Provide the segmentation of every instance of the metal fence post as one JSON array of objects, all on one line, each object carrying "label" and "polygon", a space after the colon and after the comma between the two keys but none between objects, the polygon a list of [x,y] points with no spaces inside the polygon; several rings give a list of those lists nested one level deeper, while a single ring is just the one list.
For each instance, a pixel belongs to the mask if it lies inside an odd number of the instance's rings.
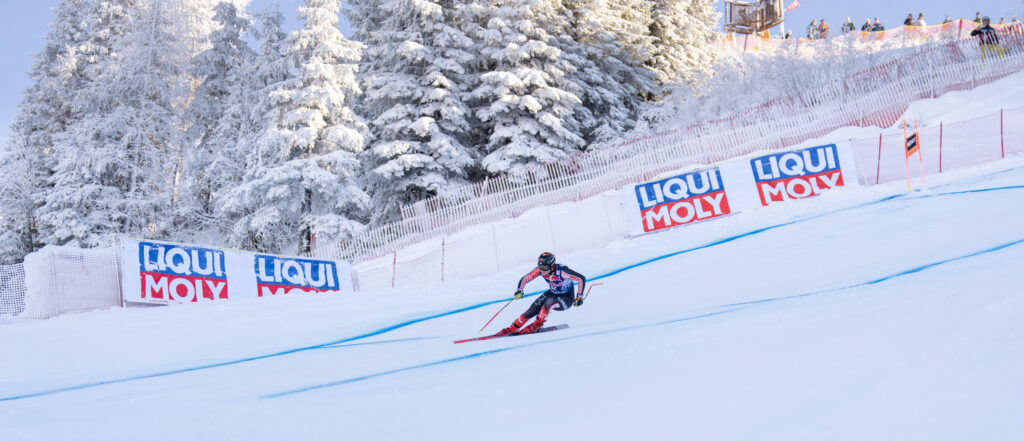
[{"label": "metal fence post", "polygon": [[1004,119],[1003,117],[1004,113],[1004,109],[1000,108],[1000,130],[1001,152],[1001,157],[1005,160],[1005,148],[1004,127]]},{"label": "metal fence post", "polygon": [[939,173],[941,174],[943,170],[943,123],[944,122],[940,121],[940,128],[939,151]]},{"label": "metal fence post", "polygon": [[876,185],[878,185],[880,181],[880,176],[881,154],[882,142],[883,134],[880,132],[879,136],[878,159],[876,171]]}]

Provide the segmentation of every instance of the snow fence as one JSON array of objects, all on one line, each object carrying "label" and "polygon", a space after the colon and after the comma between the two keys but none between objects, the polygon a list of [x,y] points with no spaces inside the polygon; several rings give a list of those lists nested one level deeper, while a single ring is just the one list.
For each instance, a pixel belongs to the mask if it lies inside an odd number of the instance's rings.
[{"label": "snow fence", "polygon": [[[692,174],[720,168],[737,177],[739,168],[751,174],[751,163],[761,158],[808,151],[821,147],[786,149],[769,149],[709,165],[679,166],[668,158],[638,154],[619,164],[617,169],[625,176],[637,176],[632,169],[647,170],[642,178],[626,182],[620,177],[614,190],[602,191],[602,183],[569,191],[559,190],[531,196],[550,201],[548,206],[522,210],[517,217],[471,227],[395,250],[381,257],[353,265],[360,289],[377,289],[480,276],[514,268],[528,269],[540,251],[550,251],[559,254],[603,246],[614,240],[645,233],[638,230],[642,214],[634,212],[624,194],[657,181],[675,178],[686,181]],[[1024,153],[1024,107],[999,111],[985,117],[924,128],[918,131],[925,175],[933,175],[995,161]],[[834,153],[842,165],[844,185],[874,185],[906,180],[908,176],[920,183],[921,168],[917,154],[912,157],[908,169],[903,134],[881,134],[877,137],[838,142],[843,153]],[[764,195],[750,193],[761,183],[754,175],[732,180],[750,186],[745,193],[731,193],[727,200],[734,201],[729,213],[755,209]],[[797,187],[795,194],[782,196],[788,200],[818,194],[828,181],[808,182],[806,187]],[[500,207],[507,212],[517,210],[515,203]],[[712,212],[715,207],[708,204],[704,211]],[[597,195],[580,198],[589,192]]]}]

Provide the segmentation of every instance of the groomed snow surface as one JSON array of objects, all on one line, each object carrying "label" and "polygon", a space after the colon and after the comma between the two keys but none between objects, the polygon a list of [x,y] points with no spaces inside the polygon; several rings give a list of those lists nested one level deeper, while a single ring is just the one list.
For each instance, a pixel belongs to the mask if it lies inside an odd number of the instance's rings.
[{"label": "groomed snow surface", "polygon": [[[840,189],[819,197],[560,256],[559,260],[598,281],[584,306],[550,315],[550,324],[568,323],[571,328],[548,333],[455,345],[453,339],[471,337],[508,300],[518,278],[530,269],[409,289],[93,312],[0,327],[0,440],[260,440],[315,439],[378,440],[591,440],[923,440],[1020,439],[1024,433],[1024,162],[1020,157],[973,170],[932,178],[928,189],[906,193],[905,182],[883,187]],[[487,330],[498,331],[527,307],[533,296],[512,303]],[[539,279],[530,286],[534,295],[543,287]]]}]

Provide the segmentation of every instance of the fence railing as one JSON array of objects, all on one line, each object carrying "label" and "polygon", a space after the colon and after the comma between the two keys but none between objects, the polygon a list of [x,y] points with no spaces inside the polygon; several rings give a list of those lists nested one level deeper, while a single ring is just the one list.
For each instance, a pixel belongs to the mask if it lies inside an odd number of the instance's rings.
[{"label": "fence railing", "polygon": [[515,180],[506,176],[452,189],[443,196],[434,197],[402,208],[403,220],[366,231],[344,242],[319,238],[313,250],[314,257],[361,261],[387,254],[417,242],[451,233],[472,226],[514,217],[531,208],[564,201],[568,198],[577,200],[635,182],[642,182],[666,171],[712,163],[760,151],[779,150],[848,126],[893,126],[912,101],[937,96],[950,91],[970,89],[1024,70],[1024,39],[1016,33],[1001,33],[1001,51],[995,52],[972,39],[941,43],[912,55],[848,76],[841,81],[816,86],[797,95],[779,98],[758,107],[760,111],[740,112],[734,117],[664,132],[596,149],[558,162],[532,168],[525,179]]},{"label": "fence railing", "polygon": [[856,157],[861,184],[874,185],[903,180],[913,177],[915,186],[919,186],[922,168],[926,176],[935,175],[982,164],[1024,153],[1024,107],[1001,109],[991,114],[963,121],[944,122],[919,130],[918,139],[922,154],[913,156],[907,168],[903,133],[881,134],[877,137],[860,139],[852,142],[852,147]]},{"label": "fence railing", "polygon": [[[383,258],[365,262],[354,267],[361,291],[427,284],[492,274],[515,268],[529,268],[539,249],[551,251],[558,255],[599,247],[629,235],[628,221],[622,206],[622,195],[618,192],[610,192],[580,201],[550,205],[509,220],[505,220],[443,236],[391,253]],[[1018,107],[963,121],[941,122],[920,129],[918,138],[924,165],[919,168],[917,155],[912,156],[908,168],[902,131],[854,140],[850,142],[856,164],[856,174],[843,174],[849,187],[855,180],[864,186],[906,181],[908,171],[914,188],[919,188],[924,181],[920,176],[922,169],[932,183],[932,176],[995,161],[1013,155],[1024,154],[1024,107]],[[746,215],[758,216],[756,209]]]},{"label": "fence railing", "polygon": [[[870,46],[874,43],[894,43],[906,45],[918,45],[941,41],[959,40],[972,38],[969,33],[981,25],[970,21],[960,19],[949,23],[925,26],[901,26],[882,31],[864,32],[857,30],[844,34],[839,31],[839,26],[833,27],[827,39],[808,39],[804,33],[806,28],[798,28],[792,38],[764,38],[758,35],[727,35],[720,39],[719,43],[725,50],[740,53],[749,53],[758,52],[771,54],[779,50],[807,49],[812,50],[825,43],[836,44],[855,44],[861,50],[883,50],[886,46],[878,45]],[[1004,34],[1024,35],[1024,23],[999,25],[995,24],[991,25]]]}]

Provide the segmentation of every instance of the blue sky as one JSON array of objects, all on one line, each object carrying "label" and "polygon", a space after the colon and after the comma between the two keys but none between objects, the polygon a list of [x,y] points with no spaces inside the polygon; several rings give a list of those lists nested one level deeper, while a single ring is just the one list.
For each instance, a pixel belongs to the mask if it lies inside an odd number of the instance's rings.
[{"label": "blue sky", "polygon": [[[52,16],[51,10],[60,0],[0,0],[0,55],[5,61],[0,69],[0,152],[6,150],[9,133],[9,127],[19,110],[17,106],[21,98],[21,91],[31,85],[27,73],[34,61],[33,55],[41,50]],[[1014,13],[1020,15],[1024,7],[1020,0],[977,0],[969,2],[961,0],[926,0],[908,1],[886,0],[863,0],[856,2],[842,2],[834,0],[801,0],[801,6],[787,15],[787,29],[792,29],[795,35],[802,35],[810,20],[825,18],[828,23],[838,26],[848,15],[858,25],[868,18],[879,17],[887,27],[899,26],[908,13],[918,14],[923,12],[927,21],[932,24],[940,22],[947,13],[955,18],[972,18],[976,12],[991,16],[994,23],[1002,16],[1010,17]],[[291,28],[298,25],[294,18],[296,9],[303,0],[276,0],[288,20],[286,27]],[[254,0],[250,7],[255,10],[264,8],[275,0]],[[722,12],[723,2],[718,1],[718,11]],[[788,5],[793,0],[785,0]]]}]

